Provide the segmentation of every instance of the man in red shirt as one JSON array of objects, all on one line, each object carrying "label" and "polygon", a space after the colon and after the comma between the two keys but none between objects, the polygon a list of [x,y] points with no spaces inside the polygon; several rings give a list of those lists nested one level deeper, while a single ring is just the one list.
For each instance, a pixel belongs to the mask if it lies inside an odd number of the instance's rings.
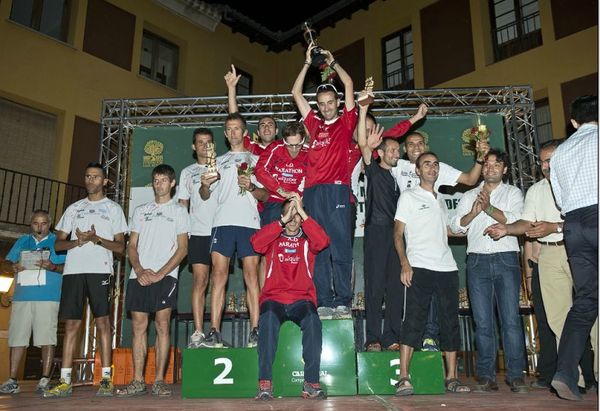
[{"label": "man in red shirt", "polygon": [[349,152],[352,142],[352,135],[357,122],[357,113],[354,100],[353,82],[349,75],[334,59],[330,51],[321,50],[329,67],[336,71],[345,89],[345,103],[341,115],[338,113],[340,102],[336,88],[331,84],[323,84],[318,87],[316,95],[320,117],[311,108],[302,91],[304,80],[311,62],[311,52],[316,46],[312,43],[307,50],[304,64],[293,86],[292,94],[311,138],[304,194],[304,200],[314,219],[324,228],[331,240],[331,246],[318,255],[315,267],[315,280],[320,318],[350,318],[352,298],[351,278],[352,266],[350,191]]},{"label": "man in red shirt", "polygon": [[329,245],[329,237],[316,221],[309,217],[303,208],[299,195],[295,192],[283,204],[283,212],[279,221],[275,221],[265,226],[253,235],[250,240],[255,251],[266,256],[267,264],[267,273],[264,286],[259,297],[260,308],[258,350],[259,366],[259,387],[257,399],[267,400],[272,399],[272,367],[276,352],[279,330],[282,323],[290,319],[302,329],[304,372],[303,397],[322,399],[326,396],[319,383],[320,361],[322,345],[322,334],[321,323],[316,310],[317,297],[313,277],[313,270],[316,255]]}]

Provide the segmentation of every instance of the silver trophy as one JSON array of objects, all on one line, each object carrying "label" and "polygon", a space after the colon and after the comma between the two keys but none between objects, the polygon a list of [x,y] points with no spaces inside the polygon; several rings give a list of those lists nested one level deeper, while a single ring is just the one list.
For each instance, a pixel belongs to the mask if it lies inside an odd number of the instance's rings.
[{"label": "silver trophy", "polygon": [[[310,23],[307,21],[303,23],[303,35],[306,42],[309,47],[312,43],[317,45],[317,35],[315,30],[310,27]],[[322,48],[320,47],[315,47],[311,52],[311,65],[317,68],[321,66],[326,63],[325,55],[321,54]]]}]

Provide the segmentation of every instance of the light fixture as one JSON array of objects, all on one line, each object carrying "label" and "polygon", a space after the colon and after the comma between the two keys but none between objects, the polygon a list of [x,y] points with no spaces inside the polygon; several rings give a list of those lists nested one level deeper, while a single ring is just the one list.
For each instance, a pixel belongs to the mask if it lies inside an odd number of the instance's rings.
[{"label": "light fixture", "polygon": [[14,276],[11,275],[6,273],[2,273],[1,275],[0,273],[0,293],[7,293],[10,289],[14,280]]}]

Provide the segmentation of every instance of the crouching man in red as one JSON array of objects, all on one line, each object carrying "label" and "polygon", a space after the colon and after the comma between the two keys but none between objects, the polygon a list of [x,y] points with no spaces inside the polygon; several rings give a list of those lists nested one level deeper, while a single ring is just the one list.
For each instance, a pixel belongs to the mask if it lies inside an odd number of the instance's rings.
[{"label": "crouching man in red", "polygon": [[259,387],[257,399],[267,400],[272,399],[272,368],[277,348],[280,325],[290,319],[302,329],[302,338],[304,369],[303,397],[323,399],[326,395],[319,383],[320,361],[322,345],[322,326],[316,308],[317,300],[313,277],[315,257],[318,253],[329,245],[329,237],[316,221],[307,216],[297,192],[283,203],[281,219],[263,227],[251,237],[251,242],[256,252],[266,256],[266,278],[259,300],[260,310],[258,348],[259,370]]}]

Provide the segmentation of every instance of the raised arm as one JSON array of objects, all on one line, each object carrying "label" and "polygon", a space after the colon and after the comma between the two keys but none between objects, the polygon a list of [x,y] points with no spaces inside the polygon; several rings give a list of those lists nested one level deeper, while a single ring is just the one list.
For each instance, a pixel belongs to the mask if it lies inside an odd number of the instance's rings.
[{"label": "raised arm", "polygon": [[235,66],[232,63],[231,70],[227,72],[224,78],[227,85],[228,93],[228,113],[234,113],[239,111],[236,99],[236,87],[239,80],[242,76],[236,74]]},{"label": "raised arm", "polygon": [[354,93],[353,82],[350,76],[341,66],[334,58],[331,52],[327,50],[322,50],[322,54],[326,55],[326,62],[332,69],[336,71],[339,77],[340,81],[344,84],[345,92],[345,96],[344,98],[346,110],[349,111],[353,109],[355,105]]},{"label": "raised arm", "polygon": [[302,93],[304,81],[309,68],[311,64],[311,50],[317,46],[311,43],[308,48],[305,55],[305,60],[301,70],[293,86],[292,90],[292,94],[297,107],[303,119],[311,111],[310,106],[308,102]]},{"label": "raised arm", "polygon": [[363,160],[366,165],[370,164],[373,157],[372,149],[368,142],[377,140],[380,144],[384,128],[377,124],[374,129],[370,130],[367,137],[366,117],[368,109],[368,105],[363,106],[359,104],[359,117],[357,127],[357,140],[359,148],[360,148]]}]

